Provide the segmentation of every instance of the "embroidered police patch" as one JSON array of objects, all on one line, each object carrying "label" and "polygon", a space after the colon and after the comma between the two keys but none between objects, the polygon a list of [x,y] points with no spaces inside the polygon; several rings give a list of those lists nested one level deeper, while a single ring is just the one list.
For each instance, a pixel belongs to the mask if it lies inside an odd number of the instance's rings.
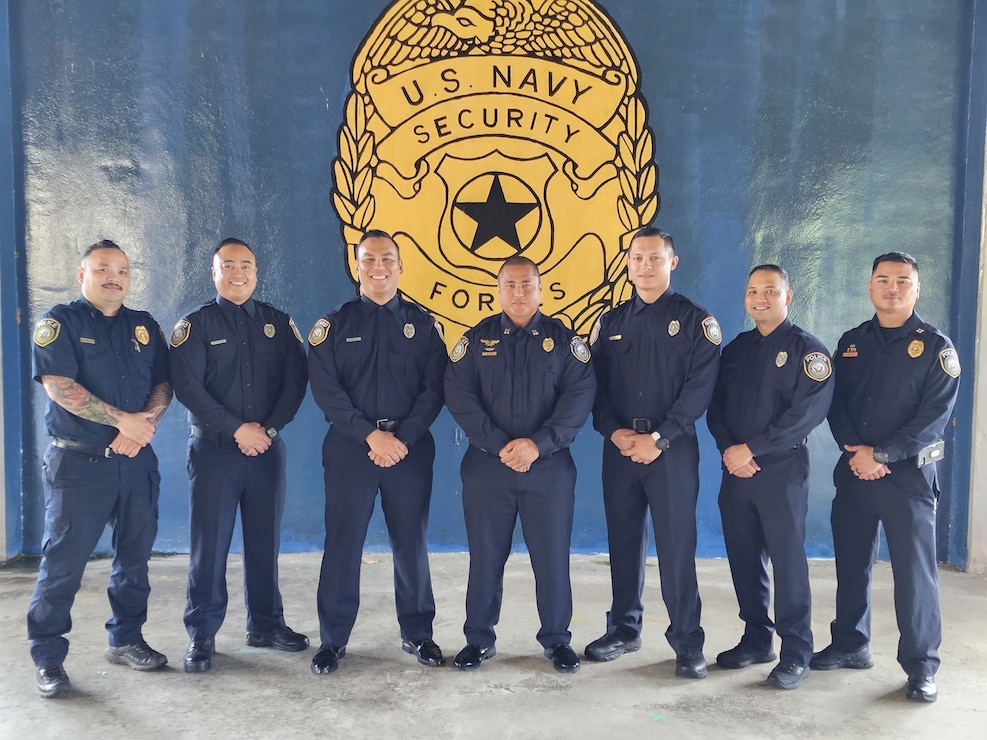
[{"label": "embroidered police patch", "polygon": [[270,323],[266,323],[263,328],[263,332],[265,336],[269,338],[273,338],[276,334],[276,330],[274,325]]},{"label": "embroidered police patch", "polygon": [[317,346],[323,342],[327,338],[330,327],[330,322],[324,318],[319,318],[310,331],[308,339],[310,346]]},{"label": "embroidered police patch", "polygon": [[468,338],[464,335],[457,343],[452,350],[450,356],[451,362],[457,362],[463,358],[466,354],[468,343]]},{"label": "embroidered police patch", "polygon": [[591,358],[591,353],[589,348],[580,336],[576,336],[571,339],[570,348],[572,353],[576,359],[585,364],[589,362]]},{"label": "embroidered police patch", "polygon": [[146,327],[142,325],[138,325],[135,329],[135,338],[141,345],[148,346],[150,339],[149,333]]},{"label": "embroidered police patch", "polygon": [[945,373],[954,378],[959,378],[961,371],[960,363],[955,349],[951,348],[946,348],[941,351],[939,355],[940,364]]},{"label": "embroidered police patch", "polygon": [[177,348],[189,338],[191,330],[191,323],[185,319],[181,319],[176,324],[172,332],[170,340],[171,346]]},{"label": "embroidered police patch", "polygon": [[300,343],[304,343],[303,337],[301,335],[297,327],[292,318],[289,318],[289,326],[294,334],[296,338]]},{"label": "embroidered police patch", "polygon": [[805,374],[814,381],[821,382],[830,377],[832,370],[831,361],[828,355],[822,352],[814,352],[805,356],[803,361]]},{"label": "embroidered police patch", "polygon": [[721,345],[722,337],[721,330],[717,321],[714,317],[710,316],[702,321],[702,326],[705,337],[713,344],[717,346]]},{"label": "embroidered police patch", "polygon": [[37,322],[33,336],[34,343],[40,347],[45,347],[52,343],[58,337],[60,330],[60,322],[50,317],[46,317]]},{"label": "embroidered police patch", "polygon": [[912,359],[920,357],[924,352],[925,345],[923,341],[919,340],[914,340],[908,345],[907,352]]},{"label": "embroidered police patch", "polygon": [[787,363],[788,357],[788,353],[784,351],[780,351],[777,355],[775,359],[775,363],[776,367],[781,368]]},{"label": "embroidered police patch", "polygon": [[554,349],[555,345],[554,341],[551,337],[547,337],[543,340],[542,345],[543,349],[546,353],[550,352]]},{"label": "embroidered police patch", "polygon": [[591,346],[595,345],[599,338],[602,329],[602,325],[600,319],[597,319],[593,326],[591,331],[589,343]]}]

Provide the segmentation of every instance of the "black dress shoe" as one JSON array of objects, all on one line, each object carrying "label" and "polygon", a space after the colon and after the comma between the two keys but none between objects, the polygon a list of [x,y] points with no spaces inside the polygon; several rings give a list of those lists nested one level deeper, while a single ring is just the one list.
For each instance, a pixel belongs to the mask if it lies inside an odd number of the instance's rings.
[{"label": "black dress shoe", "polygon": [[416,655],[419,663],[429,666],[437,667],[445,665],[445,660],[440,648],[432,639],[426,639],[421,641],[416,641],[402,640],[402,649],[407,653]]},{"label": "black dress shoe", "polygon": [[339,660],[345,656],[346,650],[345,646],[341,647],[333,645],[322,644],[320,648],[313,658],[311,665],[312,672],[316,674],[328,674],[337,670],[339,666]]},{"label": "black dress shoe", "polygon": [[36,686],[42,697],[47,698],[56,698],[64,696],[70,693],[72,689],[69,679],[61,664],[51,666],[39,667],[36,672]]},{"label": "black dress shoe", "polygon": [[934,676],[928,675],[909,675],[906,687],[906,698],[911,701],[931,703],[936,701],[938,692]]},{"label": "black dress shoe", "polygon": [[832,644],[823,650],[814,654],[810,662],[810,667],[814,670],[857,669],[871,669],[874,664],[867,645],[854,652],[841,652],[836,650]]},{"label": "black dress shoe", "polygon": [[609,633],[588,644],[583,652],[588,660],[600,662],[606,662],[614,660],[625,653],[638,651],[641,647],[641,640],[639,636],[632,639],[626,639],[615,633]]},{"label": "black dress shoe", "polygon": [[574,673],[578,671],[580,667],[580,662],[578,657],[569,644],[560,643],[552,647],[544,649],[544,656],[548,659],[552,661],[553,666],[557,671],[565,673]]},{"label": "black dress shoe", "polygon": [[764,650],[754,648],[742,640],[739,644],[731,649],[720,653],[716,659],[716,663],[721,667],[728,669],[739,669],[756,663],[760,664],[772,662],[777,659],[777,655],[771,650],[770,646]]},{"label": "black dress shoe", "polygon": [[307,636],[294,632],[289,627],[285,626],[272,632],[266,633],[247,632],[245,638],[245,644],[251,647],[268,647],[278,650],[289,652],[299,652],[309,647],[309,640]]},{"label": "black dress shoe", "polygon": [[810,674],[810,667],[801,666],[791,662],[786,661],[778,664],[770,673],[767,679],[767,684],[772,687],[787,690],[797,689],[802,681]]},{"label": "black dress shoe", "polygon": [[493,657],[497,654],[494,646],[482,647],[468,643],[457,655],[452,663],[454,667],[461,670],[474,670],[478,669],[483,661]]},{"label": "black dress shoe", "polygon": [[211,670],[211,658],[215,653],[215,647],[214,638],[193,638],[185,655],[184,660],[184,672],[188,673],[205,672]]},{"label": "black dress shoe", "polygon": [[704,679],[707,675],[707,664],[701,651],[687,651],[677,655],[675,673],[677,677],[697,679]]}]

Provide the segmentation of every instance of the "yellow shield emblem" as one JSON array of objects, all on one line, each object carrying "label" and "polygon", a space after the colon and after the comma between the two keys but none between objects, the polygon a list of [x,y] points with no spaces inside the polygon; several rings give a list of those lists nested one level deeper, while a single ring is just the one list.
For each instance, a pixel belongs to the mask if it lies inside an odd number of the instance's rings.
[{"label": "yellow shield emblem", "polygon": [[147,346],[149,343],[149,333],[147,328],[142,325],[138,325],[135,329],[135,337],[138,342],[142,345]]}]

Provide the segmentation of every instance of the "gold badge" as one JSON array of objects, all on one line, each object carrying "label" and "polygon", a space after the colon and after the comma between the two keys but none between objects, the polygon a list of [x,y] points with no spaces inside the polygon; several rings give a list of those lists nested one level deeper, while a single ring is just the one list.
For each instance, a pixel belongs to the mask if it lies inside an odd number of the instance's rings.
[{"label": "gold badge", "polygon": [[830,377],[832,370],[830,357],[825,353],[821,352],[814,352],[805,356],[803,361],[804,371],[809,378],[820,383]]},{"label": "gold badge", "polygon": [[270,323],[266,323],[263,328],[263,331],[266,337],[270,338],[274,337],[276,332],[274,325]]},{"label": "gold badge", "polygon": [[327,338],[330,327],[330,322],[324,318],[319,318],[310,331],[308,339],[311,346],[318,346]]},{"label": "gold badge", "polygon": [[150,340],[149,333],[146,327],[142,325],[138,325],[135,329],[135,337],[140,344],[146,346],[148,345]]},{"label": "gold badge", "polygon": [[299,343],[305,343],[295,323],[292,318],[289,318],[289,326]]},{"label": "gold badge", "polygon": [[941,351],[939,355],[940,365],[945,373],[954,378],[959,378],[961,371],[960,363],[955,349],[951,348],[946,348]]},{"label": "gold badge", "polygon": [[49,345],[57,339],[60,331],[60,323],[56,320],[47,316],[37,322],[33,336],[33,339],[36,345],[43,348]]},{"label": "gold badge", "polygon": [[912,358],[919,358],[924,352],[925,345],[923,341],[919,340],[913,340],[909,345],[907,349],[908,355]]},{"label": "gold badge", "polygon": [[780,351],[777,355],[775,361],[776,367],[781,368],[785,365],[788,359],[788,353],[784,351]]},{"label": "gold badge", "polygon": [[466,354],[468,344],[468,340],[466,336],[463,336],[454,347],[450,356],[451,361],[455,363],[462,359]]},{"label": "gold badge", "polygon": [[546,337],[542,343],[542,347],[545,352],[550,352],[554,349],[555,345],[554,340],[550,337]]},{"label": "gold badge", "polygon": [[598,340],[601,333],[602,327],[601,320],[597,318],[597,320],[594,324],[591,332],[589,344],[592,346],[595,345]]},{"label": "gold badge", "polygon": [[591,357],[591,353],[589,348],[580,336],[576,336],[571,339],[570,348],[572,353],[576,359],[585,364],[589,362]]},{"label": "gold badge", "polygon": [[710,316],[703,320],[702,325],[705,337],[713,344],[718,347],[721,344],[722,338],[721,330],[717,321],[714,317]]},{"label": "gold badge", "polygon": [[190,322],[185,319],[181,319],[176,324],[170,338],[170,343],[172,347],[177,348],[187,340],[190,336],[191,326]]},{"label": "gold badge", "polygon": [[411,323],[406,323],[403,328],[403,333],[406,338],[411,339],[415,336],[415,326]]},{"label": "gold badge", "polygon": [[669,323],[668,328],[668,334],[673,337],[677,335],[680,331],[681,326],[679,320],[674,320]]}]

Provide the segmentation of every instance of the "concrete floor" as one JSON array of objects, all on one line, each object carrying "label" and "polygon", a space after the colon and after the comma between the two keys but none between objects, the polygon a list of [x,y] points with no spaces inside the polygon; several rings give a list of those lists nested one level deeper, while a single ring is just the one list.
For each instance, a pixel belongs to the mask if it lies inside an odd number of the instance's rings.
[{"label": "concrete floor", "polygon": [[[584,663],[572,676],[556,674],[537,646],[533,582],[527,556],[514,554],[509,561],[497,656],[474,673],[421,666],[401,650],[393,608],[390,554],[364,555],[362,610],[339,672],[315,677],[308,668],[319,639],[314,599],[321,554],[284,555],[281,559],[281,581],[288,625],[309,635],[316,645],[299,655],[243,646],[243,617],[240,558],[230,557],[231,605],[211,673],[186,675],[181,664],[187,641],[182,624],[187,556],[156,557],[151,564],[152,593],[145,638],[170,657],[170,665],[160,672],[142,673],[104,662],[107,560],[92,561],[74,607],[70,654],[65,665],[76,690],[71,697],[46,701],[37,695],[25,637],[25,614],[37,573],[30,567],[0,569],[0,738],[289,738],[319,736],[345,738],[620,738],[665,735],[676,738],[871,737],[984,737],[987,730],[987,578],[941,569],[945,633],[937,704],[920,706],[903,699],[904,676],[894,659],[897,635],[891,603],[891,573],[887,563],[876,567],[873,654],[877,665],[869,671],[814,672],[796,692],[782,692],[763,685],[771,664],[728,672],[712,666],[706,681],[675,679],[674,657],[663,636],[666,624],[656,568],[649,568],[643,650],[607,664]],[[725,560],[705,560],[698,563],[708,661],[735,644],[742,630]],[[449,661],[463,645],[464,596],[468,561],[466,554],[435,554],[431,558],[438,613],[434,633]],[[573,644],[579,650],[601,634],[610,597],[606,556],[572,556],[574,597]],[[811,563],[817,647],[827,644],[835,590],[832,562]]]}]

